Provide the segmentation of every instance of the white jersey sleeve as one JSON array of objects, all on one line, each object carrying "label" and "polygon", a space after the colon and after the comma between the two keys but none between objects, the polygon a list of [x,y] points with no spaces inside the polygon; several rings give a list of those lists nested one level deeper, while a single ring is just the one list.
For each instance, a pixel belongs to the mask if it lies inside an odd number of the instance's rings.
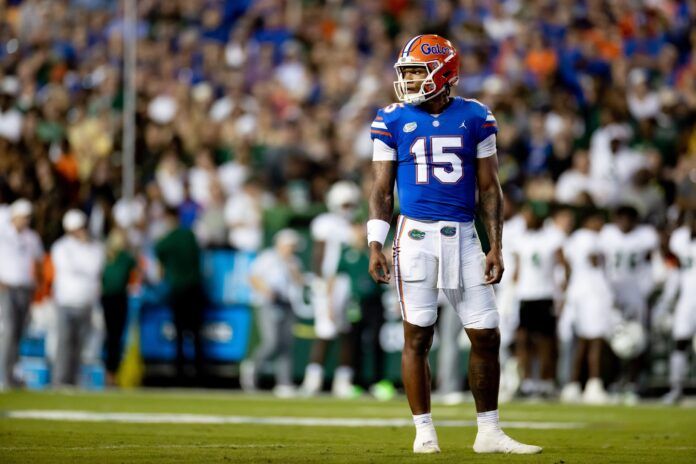
[{"label": "white jersey sleeve", "polygon": [[372,161],[396,161],[397,157],[397,153],[395,149],[387,145],[386,143],[379,139],[373,139],[373,154]]},{"label": "white jersey sleeve", "polygon": [[486,158],[495,155],[497,151],[496,148],[496,134],[491,134],[481,142],[477,144],[477,158]]},{"label": "white jersey sleeve", "polygon": [[250,272],[250,276],[259,277],[263,277],[274,265],[273,253],[270,249],[265,251],[261,252],[253,262],[251,266]]},{"label": "white jersey sleeve", "polygon": [[676,255],[680,260],[680,261],[684,259],[684,256],[688,255],[689,251],[689,231],[687,227],[682,227],[675,230],[672,234],[670,238],[669,245],[670,251]]},{"label": "white jersey sleeve", "polygon": [[332,236],[336,231],[335,229],[336,223],[333,219],[332,215],[328,214],[323,214],[316,217],[310,224],[310,231],[312,239],[316,241],[321,241],[323,242],[331,240]]},{"label": "white jersey sleeve", "polygon": [[659,236],[655,228],[651,226],[645,225],[640,227],[641,244],[645,247],[645,251],[648,251],[657,249],[659,245]]}]

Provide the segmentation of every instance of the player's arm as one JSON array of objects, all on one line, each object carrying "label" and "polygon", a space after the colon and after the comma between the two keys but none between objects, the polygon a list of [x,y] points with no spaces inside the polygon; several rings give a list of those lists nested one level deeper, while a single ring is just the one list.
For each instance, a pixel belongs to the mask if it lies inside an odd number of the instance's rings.
[{"label": "player's arm", "polygon": [[502,251],[503,204],[502,191],[498,176],[498,162],[497,157],[495,153],[489,156],[477,158],[477,181],[479,196],[479,212],[487,233],[490,245],[490,250],[486,256],[485,283],[489,284],[500,283],[504,270]]},{"label": "player's arm", "polygon": [[249,278],[249,282],[253,290],[266,299],[272,302],[274,295],[272,289],[268,285],[263,279],[255,275],[251,275]]},{"label": "player's arm", "polygon": [[373,186],[369,201],[368,241],[370,253],[369,273],[376,282],[388,283],[390,279],[390,272],[386,258],[382,250],[392,217],[394,204],[394,190],[396,171],[396,163],[392,161],[373,161],[372,165],[373,175]]},{"label": "player's arm", "polygon": [[569,280],[570,280],[571,270],[569,262],[566,260],[565,255],[562,248],[560,248],[556,251],[555,256],[556,261],[564,270],[564,278],[561,284],[561,288],[565,293]]},{"label": "player's arm", "polygon": [[313,244],[312,253],[312,269],[315,274],[320,277],[324,277],[323,266],[324,257],[326,244],[325,241],[315,240]]},{"label": "player's arm", "polygon": [[514,270],[512,280],[515,285],[519,280],[520,268],[521,260],[519,255],[516,251],[513,254],[514,265],[515,263]]}]

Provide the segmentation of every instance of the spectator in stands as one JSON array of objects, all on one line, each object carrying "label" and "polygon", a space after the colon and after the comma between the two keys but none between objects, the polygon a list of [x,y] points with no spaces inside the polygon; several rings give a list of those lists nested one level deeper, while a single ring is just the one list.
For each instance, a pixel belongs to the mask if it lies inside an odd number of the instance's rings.
[{"label": "spectator in stands", "polygon": [[176,345],[177,349],[176,360],[177,374],[182,381],[185,376],[184,334],[190,333],[194,342],[196,376],[198,380],[202,380],[204,364],[204,357],[201,331],[206,300],[202,285],[201,263],[200,248],[192,231],[181,225],[178,211],[173,208],[167,208],[166,217],[170,230],[156,243],[155,252],[164,272],[164,279],[168,286],[169,293],[168,300],[173,316],[177,336]]},{"label": "spectator in stands", "polygon": [[555,192],[555,199],[560,203],[577,206],[587,206],[595,204],[594,196],[596,193],[595,183],[590,175],[589,154],[584,150],[577,150],[572,157],[572,167],[561,174],[557,182]]},{"label": "spectator in stands", "polygon": [[293,329],[295,318],[292,306],[292,299],[300,294],[303,282],[302,265],[295,254],[300,241],[299,235],[292,229],[283,229],[274,236],[274,247],[263,251],[253,263],[249,277],[258,305],[255,319],[260,333],[260,344],[250,358],[240,365],[240,382],[245,391],[254,391],[257,386],[257,379],[260,369],[268,362],[275,360],[275,385],[274,392],[277,396],[286,397],[294,395],[295,389],[292,381]]},{"label": "spectator in stands", "polygon": [[32,210],[31,203],[25,199],[18,199],[9,207],[10,223],[0,223],[0,256],[2,260],[0,267],[0,331],[0,390],[19,385],[13,374],[18,357],[19,342],[25,327],[34,291],[41,278],[41,266],[44,253],[41,241],[37,233],[30,228]]},{"label": "spectator in stands", "polygon": [[227,201],[224,212],[225,221],[229,229],[229,244],[234,248],[243,251],[256,251],[262,245],[262,215],[264,207],[264,200],[265,194],[261,185],[257,179],[252,178],[246,181],[241,191],[231,196]]},{"label": "spectator in stands", "polygon": [[110,386],[116,385],[116,374],[122,357],[124,331],[126,324],[128,312],[128,286],[132,271],[136,268],[136,261],[128,249],[126,231],[116,228],[111,231],[106,241],[106,262],[102,278],[102,290],[101,303],[103,311],[106,330],[106,383]]},{"label": "spectator in stands", "polygon": [[210,198],[208,204],[204,207],[202,212],[194,225],[194,231],[202,247],[207,248],[219,248],[228,246],[228,235],[224,217],[225,205],[225,195],[219,182],[213,181],[210,185]]},{"label": "spectator in stands", "polygon": [[52,373],[52,384],[57,387],[77,384],[80,372],[82,350],[89,335],[92,325],[92,313],[99,300],[101,289],[101,278],[104,262],[104,251],[102,245],[89,237],[87,230],[87,217],[81,210],[71,209],[64,215],[62,223],[65,234],[52,245],[51,256],[55,271],[55,276],[53,288],[56,311],[56,330],[57,348]]}]

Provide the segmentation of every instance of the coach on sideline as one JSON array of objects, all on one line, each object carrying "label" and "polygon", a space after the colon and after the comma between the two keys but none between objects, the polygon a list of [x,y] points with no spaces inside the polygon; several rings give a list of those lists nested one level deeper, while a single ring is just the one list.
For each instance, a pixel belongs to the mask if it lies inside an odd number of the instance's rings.
[{"label": "coach on sideline", "polygon": [[55,271],[55,278],[53,286],[54,298],[57,307],[56,316],[57,348],[52,376],[53,386],[75,385],[78,380],[82,349],[90,333],[92,312],[99,299],[101,291],[101,276],[105,260],[103,246],[90,238],[86,226],[88,217],[80,210],[72,209],[65,214],[62,222],[65,233],[52,247],[51,255]]},{"label": "coach on sideline", "polygon": [[13,370],[18,358],[18,347],[26,322],[34,291],[40,278],[41,264],[44,254],[43,246],[37,233],[29,227],[32,213],[32,205],[27,199],[18,199],[10,206],[10,222],[0,224],[0,256],[2,260],[0,267],[0,313],[2,330],[0,334],[0,390],[18,385],[13,376]]}]

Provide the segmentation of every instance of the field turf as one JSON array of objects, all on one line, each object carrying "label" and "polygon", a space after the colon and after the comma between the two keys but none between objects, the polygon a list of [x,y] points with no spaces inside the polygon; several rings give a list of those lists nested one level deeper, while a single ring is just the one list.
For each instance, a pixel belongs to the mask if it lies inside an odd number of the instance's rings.
[{"label": "field turf", "polygon": [[[156,462],[176,463],[357,462],[387,463],[444,462],[527,463],[696,463],[696,408],[647,405],[632,407],[590,407],[553,404],[506,404],[501,406],[501,420],[516,422],[505,430],[519,440],[544,446],[544,453],[536,456],[475,455],[471,449],[476,429],[468,424],[438,428],[442,455],[417,456],[410,453],[414,430],[408,425],[365,426],[351,427],[322,424],[323,419],[402,419],[407,424],[410,417],[404,397],[383,403],[368,399],[342,401],[324,397],[313,399],[279,400],[270,396],[201,391],[166,391],[156,390],[97,393],[57,392],[13,392],[0,394],[0,463],[133,463]],[[455,406],[433,406],[435,421],[469,421],[474,419],[472,403]],[[15,418],[29,410],[42,417],[49,411],[87,411],[101,422]],[[142,413],[136,416],[124,414],[118,418],[127,421],[135,417],[148,422],[166,414],[170,423],[115,422],[101,414],[108,413]],[[180,416],[194,421],[201,416],[214,420],[235,416],[243,423],[176,423]],[[316,425],[264,423],[258,421],[280,418],[317,418]],[[531,428],[544,425],[547,429]]]}]

